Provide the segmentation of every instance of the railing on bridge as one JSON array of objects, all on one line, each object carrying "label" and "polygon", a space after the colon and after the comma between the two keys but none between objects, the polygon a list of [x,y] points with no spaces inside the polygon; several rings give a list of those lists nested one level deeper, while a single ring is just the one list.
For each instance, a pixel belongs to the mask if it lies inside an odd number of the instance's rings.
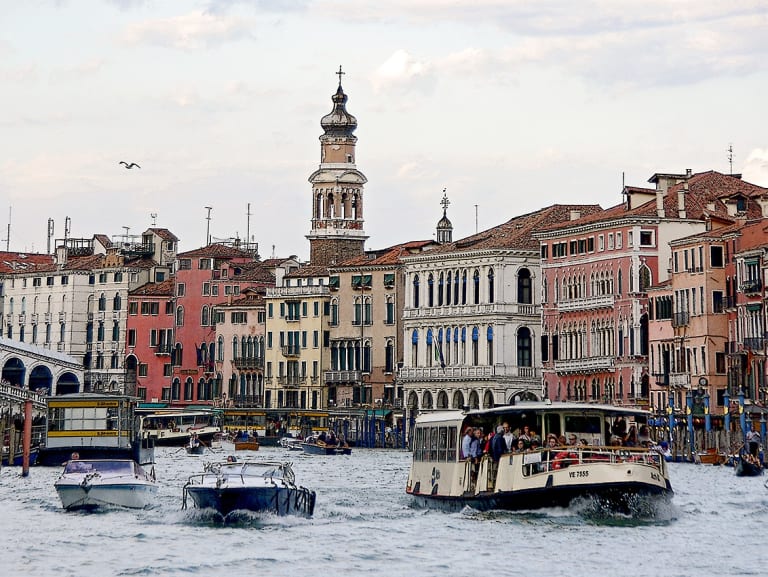
[{"label": "railing on bridge", "polygon": [[11,401],[13,403],[23,404],[27,399],[32,400],[34,407],[44,409],[48,406],[47,405],[44,395],[28,389],[24,389],[10,384],[0,383],[0,398]]}]

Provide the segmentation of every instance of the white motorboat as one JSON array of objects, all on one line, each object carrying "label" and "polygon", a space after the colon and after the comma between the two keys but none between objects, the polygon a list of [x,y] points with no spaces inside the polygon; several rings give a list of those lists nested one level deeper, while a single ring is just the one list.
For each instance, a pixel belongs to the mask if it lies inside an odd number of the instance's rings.
[{"label": "white motorboat", "polygon": [[[419,503],[440,508],[457,509],[468,506],[481,510],[496,509],[510,510],[569,505],[572,500],[581,497],[596,497],[620,510],[631,510],[638,497],[657,495],[669,497],[673,494],[664,457],[649,442],[644,446],[622,446],[621,439],[610,433],[614,425],[628,421],[641,425],[648,421],[649,412],[637,409],[573,402],[525,402],[519,404],[465,412],[457,410],[426,413],[418,417],[414,431],[413,460],[405,491]],[[497,455],[487,454],[476,457],[463,454],[462,437],[468,430],[494,431],[501,424],[507,424],[512,432],[517,431],[519,450],[509,450],[504,442]],[[542,447],[527,435],[529,429],[553,438],[552,445]],[[564,445],[560,436],[570,439]]]},{"label": "white motorboat", "polygon": [[291,463],[271,461],[238,461],[231,456],[227,462],[208,464],[203,473],[191,476],[183,489],[183,508],[187,507],[187,496],[191,498],[195,506],[200,509],[212,508],[225,517],[234,511],[242,510],[256,512],[265,512],[281,515],[293,514],[308,517],[313,515],[316,495],[314,491],[296,485]]},{"label": "white motorboat", "polygon": [[154,476],[154,468],[149,473],[134,461],[129,459],[103,460],[71,460],[66,463],[60,476],[54,484],[64,509],[89,509],[103,507],[145,508],[152,503],[158,489]]}]

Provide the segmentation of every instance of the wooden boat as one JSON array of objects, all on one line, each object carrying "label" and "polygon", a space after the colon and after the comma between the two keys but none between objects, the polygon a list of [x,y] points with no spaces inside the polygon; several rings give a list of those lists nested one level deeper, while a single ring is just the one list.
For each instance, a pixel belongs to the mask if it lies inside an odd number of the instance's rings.
[{"label": "wooden boat", "polygon": [[71,460],[66,463],[60,476],[55,483],[56,490],[65,509],[91,509],[108,506],[134,508],[143,508],[152,504],[158,488],[154,476],[154,469],[150,474],[133,460],[123,459],[103,460],[87,459],[85,460]]},{"label": "wooden boat", "polygon": [[245,450],[254,451],[258,451],[260,446],[259,441],[255,439],[251,439],[247,440],[234,440],[234,447],[235,451],[241,451]]},{"label": "wooden boat", "polygon": [[727,463],[728,459],[727,454],[720,452],[715,448],[710,448],[697,453],[697,459],[701,464],[722,465]]},{"label": "wooden boat", "polygon": [[[417,418],[414,433],[412,463],[405,490],[421,505],[454,510],[469,506],[478,510],[503,509],[511,510],[568,505],[575,498],[592,497],[618,511],[632,512],[636,496],[658,495],[669,498],[673,493],[668,474],[668,465],[658,450],[651,447],[606,446],[612,423],[620,417],[638,425],[646,423],[651,414],[642,410],[604,405],[569,402],[524,402],[513,405],[465,412],[458,410],[425,413]],[[587,444],[539,449],[533,445],[519,452],[502,454],[496,463],[488,454],[474,461],[462,454],[462,436],[469,427],[479,427],[486,431],[494,430],[502,423],[508,423],[513,432],[527,426],[545,436],[575,436]]]},{"label": "wooden boat", "polygon": [[350,455],[352,451],[350,447],[345,443],[337,443],[335,444],[327,443],[316,437],[309,437],[302,442],[301,443],[301,447],[304,452],[308,454],[323,455]]},{"label": "wooden boat", "polygon": [[229,514],[235,511],[269,512],[279,515],[297,515],[309,517],[313,514],[316,496],[314,491],[296,485],[291,464],[287,462],[265,461],[238,461],[232,458],[226,462],[207,465],[203,473],[191,476],[183,488],[183,509],[187,508],[187,497],[191,498],[195,506],[200,509],[212,508],[226,518]]},{"label": "wooden boat", "polygon": [[188,446],[190,445],[185,446],[185,449],[188,455],[202,455],[205,453],[206,447],[200,444],[196,446]]},{"label": "wooden boat", "polygon": [[302,440],[290,437],[282,437],[279,442],[280,446],[291,451],[302,451]]},{"label": "wooden boat", "polygon": [[[9,451],[7,446],[2,447],[2,460],[0,464],[2,466],[23,466],[23,454],[20,449],[16,452],[15,452],[12,460],[9,464]],[[30,449],[29,464],[31,466],[35,465],[39,454],[39,447],[33,447]]]}]

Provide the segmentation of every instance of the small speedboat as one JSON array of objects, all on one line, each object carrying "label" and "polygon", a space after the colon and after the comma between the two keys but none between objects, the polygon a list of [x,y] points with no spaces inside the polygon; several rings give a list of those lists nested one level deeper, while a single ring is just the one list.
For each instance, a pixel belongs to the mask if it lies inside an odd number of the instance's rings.
[{"label": "small speedboat", "polygon": [[199,444],[195,446],[186,445],[185,449],[188,455],[204,455],[206,448],[203,444]]},{"label": "small speedboat", "polygon": [[300,439],[289,437],[282,437],[279,441],[279,445],[284,448],[293,451],[303,451],[302,442]]},{"label": "small speedboat", "polygon": [[66,463],[60,476],[55,483],[55,487],[64,508],[69,510],[74,509],[90,509],[109,506],[133,508],[144,508],[152,504],[158,489],[154,475],[154,467],[149,473],[134,461],[129,459],[103,460],[71,460]]},{"label": "small speedboat", "polygon": [[267,461],[237,461],[233,456],[224,463],[208,463],[203,473],[191,476],[183,488],[183,508],[187,508],[187,498],[190,497],[197,509],[213,509],[226,518],[233,511],[265,512],[280,515],[297,515],[309,517],[313,514],[316,496],[315,492],[295,484],[295,479],[291,464],[287,462]]},{"label": "small speedboat", "polygon": [[329,443],[323,440],[319,437],[310,437],[301,442],[301,447],[304,452],[308,454],[321,455],[351,455],[351,449],[347,443],[343,442],[335,442]]}]

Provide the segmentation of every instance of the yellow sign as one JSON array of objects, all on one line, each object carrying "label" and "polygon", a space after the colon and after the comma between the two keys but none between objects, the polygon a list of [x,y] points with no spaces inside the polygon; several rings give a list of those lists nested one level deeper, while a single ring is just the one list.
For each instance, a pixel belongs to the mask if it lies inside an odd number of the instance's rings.
[{"label": "yellow sign", "polygon": [[48,403],[49,408],[87,408],[102,407],[107,408],[119,406],[119,402],[111,400],[89,401],[59,401],[53,400]]},{"label": "yellow sign", "polygon": [[48,437],[107,437],[128,436],[128,432],[124,431],[120,432],[115,430],[72,430],[68,431],[49,431],[47,434]]}]

